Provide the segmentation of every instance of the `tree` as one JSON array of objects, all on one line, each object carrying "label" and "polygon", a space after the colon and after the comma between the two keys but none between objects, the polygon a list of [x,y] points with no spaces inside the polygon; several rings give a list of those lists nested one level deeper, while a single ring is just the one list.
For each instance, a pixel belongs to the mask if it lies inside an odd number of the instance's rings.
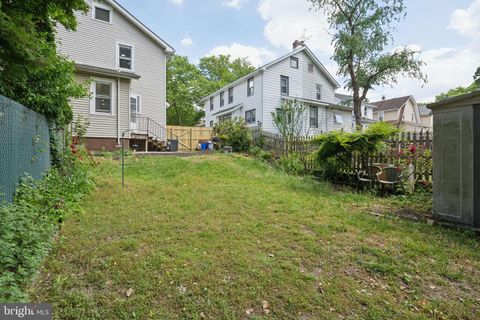
[{"label": "tree", "polygon": [[480,66],[476,71],[473,77],[474,81],[470,86],[464,87],[461,86],[440,94],[436,96],[436,101],[444,100],[444,99],[466,94],[472,93],[480,90]]},{"label": "tree", "polygon": [[205,95],[209,93],[205,91],[205,80],[197,67],[189,62],[188,58],[183,56],[173,56],[167,64],[167,100],[170,105],[167,111],[167,123],[170,125],[182,125],[191,126],[196,124],[204,116],[204,112],[201,108],[201,98]]},{"label": "tree", "polygon": [[208,56],[201,58],[198,66],[201,73],[204,77],[206,81],[204,85],[208,93],[211,93],[225,86],[254,71],[255,67],[245,58],[232,59],[230,55],[221,55],[217,56]]},{"label": "tree", "polygon": [[416,58],[417,51],[407,48],[396,49],[392,52],[385,52],[386,48],[392,43],[393,22],[399,22],[405,13],[404,0],[307,0],[312,3],[314,9],[321,10],[326,14],[329,24],[333,32],[334,53],[333,58],[337,63],[339,67],[338,75],[350,78],[345,86],[353,91],[353,97],[354,111],[357,129],[361,130],[362,125],[361,108],[362,103],[366,98],[369,91],[375,86],[396,83],[399,75],[415,78],[426,82],[426,77],[420,69],[425,64]]},{"label": "tree", "polygon": [[72,110],[68,103],[70,98],[79,98],[87,94],[83,86],[75,82],[73,62],[57,54],[55,39],[55,28],[57,24],[62,24],[67,30],[75,30],[76,24],[75,11],[87,12],[88,6],[84,0],[31,0],[19,1],[7,0],[0,3],[0,93],[11,98],[40,113],[46,115],[49,120],[59,124],[69,123],[72,119]]},{"label": "tree", "polygon": [[285,141],[286,153],[290,152],[293,148],[295,141],[299,137],[303,135],[308,135],[307,131],[307,121],[310,119],[305,104],[296,100],[288,100],[283,102],[280,108],[275,112],[271,113],[273,122],[278,131]]}]

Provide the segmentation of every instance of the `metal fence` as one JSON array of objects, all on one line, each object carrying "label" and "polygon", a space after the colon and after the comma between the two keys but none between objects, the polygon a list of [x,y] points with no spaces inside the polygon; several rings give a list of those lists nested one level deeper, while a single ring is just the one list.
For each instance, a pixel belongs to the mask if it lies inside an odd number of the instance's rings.
[{"label": "metal fence", "polygon": [[0,95],[0,201],[5,201],[9,202],[13,201],[14,194],[20,180],[27,174],[37,179],[41,178],[43,173],[49,169],[51,164],[50,157],[50,140],[48,123],[45,117],[29,109],[18,103]]}]

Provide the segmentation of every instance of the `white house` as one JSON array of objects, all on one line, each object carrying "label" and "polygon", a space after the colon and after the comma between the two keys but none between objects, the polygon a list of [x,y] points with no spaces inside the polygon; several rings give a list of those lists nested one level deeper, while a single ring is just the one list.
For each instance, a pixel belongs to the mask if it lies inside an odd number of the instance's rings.
[{"label": "white house", "polygon": [[422,122],[422,116],[418,104],[413,96],[406,96],[390,99],[383,99],[381,101],[370,103],[378,108],[374,112],[374,119],[378,121],[385,121],[406,131],[418,131],[428,129],[430,128],[430,126]]},{"label": "white house", "polygon": [[[374,111],[377,107],[367,102],[363,102],[362,105],[362,125],[363,129],[367,129],[370,124],[377,122],[374,118]],[[341,94],[336,93],[338,94],[334,95],[341,101],[340,104],[347,106],[349,106],[352,110],[352,130],[354,130],[356,125],[356,122],[355,117],[353,111],[353,97],[349,95]]]},{"label": "white house", "polygon": [[261,125],[264,131],[278,132],[272,120],[272,113],[276,112],[285,100],[296,100],[305,104],[309,113],[303,133],[307,135],[314,135],[335,130],[352,131],[352,120],[351,107],[340,104],[340,100],[335,95],[335,90],[339,88],[339,84],[303,42],[295,41],[293,50],[280,58],[259,68],[253,72],[209,95],[204,98],[206,127],[212,127],[217,123],[228,119],[243,118],[249,126]]},{"label": "white house", "polygon": [[87,144],[90,150],[112,150],[120,146],[122,133],[133,129],[135,133],[127,132],[126,136],[132,143],[148,145],[144,142],[150,141],[150,145],[165,141],[166,133],[166,64],[168,59],[174,52],[173,48],[114,0],[87,1],[91,9],[87,15],[77,13],[78,26],[75,32],[66,31],[63,27],[58,27],[58,51],[75,61],[77,80],[89,86],[90,98],[76,99],[71,102],[75,118],[81,116],[88,120]]}]

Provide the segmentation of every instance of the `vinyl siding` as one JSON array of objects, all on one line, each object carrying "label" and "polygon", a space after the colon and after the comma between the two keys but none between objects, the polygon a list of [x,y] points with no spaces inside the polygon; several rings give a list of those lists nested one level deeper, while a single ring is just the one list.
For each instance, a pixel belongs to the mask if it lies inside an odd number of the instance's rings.
[{"label": "vinyl siding", "polygon": [[[314,65],[314,74],[308,73],[308,62],[312,61],[303,51],[294,55],[299,61],[299,69],[290,67],[290,57],[270,67],[264,74],[264,91],[263,126],[264,130],[272,132],[277,132],[272,119],[272,112],[276,112],[276,109],[280,108],[282,101],[280,91],[280,79],[282,75],[289,77],[289,96],[292,97],[316,100],[316,84],[322,84],[322,102],[329,103],[336,103],[335,92],[334,87],[320,69]],[[319,110],[319,119],[322,117]]]},{"label": "vinyl siding", "polygon": [[225,103],[223,107],[220,107],[220,92],[214,96],[214,109],[210,112],[210,99],[205,100],[206,122],[206,127],[210,127],[210,121],[218,122],[218,117],[213,115],[216,113],[238,105],[243,104],[242,108],[235,111],[232,117],[236,117],[244,119],[245,115],[245,111],[256,109],[256,121],[262,122],[262,100],[263,78],[262,73],[259,73],[254,76],[254,95],[247,97],[247,83],[248,79],[245,80],[233,87],[233,94],[234,98],[232,103],[228,103],[228,88],[232,87],[225,87],[224,94]]},{"label": "vinyl siding", "polygon": [[[167,57],[164,49],[119,13],[112,9],[111,13],[112,17],[111,24],[92,19],[92,13],[82,14],[77,14],[78,23],[77,32],[66,31],[63,27],[58,27],[59,52],[67,56],[77,63],[98,67],[112,69],[117,69],[117,42],[132,45],[134,49],[134,73],[140,75],[141,79],[129,81],[122,80],[122,86],[131,83],[131,88],[122,88],[123,99],[132,92],[141,96],[141,110],[143,115],[151,118],[162,125],[166,126],[166,65]],[[112,125],[104,125],[107,121],[99,121],[91,123],[91,132],[95,133],[97,137],[112,136]],[[129,98],[127,103],[122,106],[121,115],[126,116],[129,112]]]},{"label": "vinyl siding", "polygon": [[[87,137],[108,138],[118,138],[121,136],[121,132],[129,128],[129,94],[130,81],[125,79],[120,80],[120,84],[119,97],[117,97],[117,79],[113,78],[105,78],[114,83],[112,89],[113,97],[112,106],[113,110],[113,114],[90,114],[90,98],[88,97],[80,99],[72,99],[70,103],[74,113],[74,119],[76,119],[80,116],[89,122],[87,133]],[[80,73],[76,75],[76,81],[81,84],[85,85],[86,88],[90,89],[89,83],[93,78],[86,74]],[[119,104],[119,110],[117,110],[117,100]],[[118,120],[120,120],[120,126],[118,126]]]}]

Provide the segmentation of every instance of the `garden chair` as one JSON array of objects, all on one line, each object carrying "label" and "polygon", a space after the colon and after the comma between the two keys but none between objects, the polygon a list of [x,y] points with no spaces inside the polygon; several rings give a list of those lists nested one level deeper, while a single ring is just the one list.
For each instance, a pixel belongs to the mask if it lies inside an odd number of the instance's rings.
[{"label": "garden chair", "polygon": [[376,180],[377,176],[378,173],[381,172],[381,168],[377,166],[368,166],[366,170],[359,171],[357,174],[358,182],[357,186],[358,188],[357,190],[363,189],[365,185],[368,185],[370,189],[373,189],[374,184]]},{"label": "garden chair", "polygon": [[386,167],[388,168],[384,168],[379,172],[377,174],[377,180],[380,185],[381,185],[383,191],[385,186],[391,187],[392,189],[393,194],[395,194],[396,190],[396,185],[400,185],[404,190],[403,182],[402,184],[401,178],[403,174],[398,172],[398,169],[395,167]]}]

